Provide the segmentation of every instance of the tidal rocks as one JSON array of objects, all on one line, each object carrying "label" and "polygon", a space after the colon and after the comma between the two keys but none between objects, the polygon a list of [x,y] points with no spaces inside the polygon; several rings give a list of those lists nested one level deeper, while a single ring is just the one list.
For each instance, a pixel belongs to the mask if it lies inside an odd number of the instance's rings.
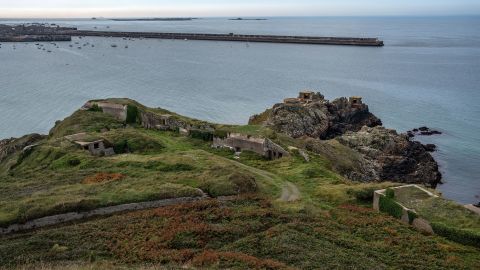
[{"label": "tidal rocks", "polygon": [[443,133],[437,130],[431,129],[425,126],[421,126],[423,127],[412,129],[414,130],[407,131],[407,135],[412,138],[413,137],[419,135],[425,136],[438,135],[442,134]]},{"label": "tidal rocks", "polygon": [[379,179],[371,179],[373,180],[392,181],[406,183],[421,183],[434,187],[441,181],[441,173],[439,172],[438,165],[424,145],[419,142],[409,140],[408,136],[396,133],[396,131],[377,126],[373,128],[367,127],[363,127],[359,132],[349,132],[337,138],[339,142],[359,152],[371,165],[378,173]]},{"label": "tidal rocks", "polygon": [[295,139],[304,136],[323,139],[329,139],[343,134],[348,131],[359,131],[363,126],[374,127],[382,124],[380,119],[370,113],[367,105],[362,103],[359,97],[353,97],[349,99],[342,97],[331,102],[327,100],[319,93],[307,92],[311,95],[307,98],[301,97],[293,99],[286,99],[284,103],[280,103],[275,105],[270,109],[261,114],[251,117],[249,123],[252,124],[265,124],[280,132],[287,134]]}]

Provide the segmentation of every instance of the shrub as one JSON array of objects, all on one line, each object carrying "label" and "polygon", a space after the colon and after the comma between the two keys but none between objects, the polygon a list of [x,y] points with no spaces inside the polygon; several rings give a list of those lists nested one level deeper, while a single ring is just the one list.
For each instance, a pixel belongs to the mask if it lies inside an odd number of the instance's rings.
[{"label": "shrub", "polygon": [[228,135],[228,131],[222,130],[215,130],[214,135],[216,137],[223,139],[227,138]]},{"label": "shrub", "polygon": [[229,181],[233,183],[236,186],[238,194],[255,192],[257,190],[257,186],[255,178],[249,175],[240,173],[236,172],[238,173],[234,173],[229,177]]},{"label": "shrub", "polygon": [[389,197],[384,196],[380,196],[379,205],[380,211],[387,213],[392,216],[397,218],[401,218],[402,217],[403,209],[400,205],[391,198]]},{"label": "shrub", "polygon": [[103,112],[103,109],[102,108],[97,105],[99,104],[93,104],[91,108],[88,109],[88,111],[97,112]]},{"label": "shrub", "polygon": [[135,106],[131,105],[127,105],[127,112],[126,123],[131,124],[136,123],[139,116],[138,108]]},{"label": "shrub", "polygon": [[194,167],[192,165],[180,163],[175,163],[177,164],[169,165],[171,164],[166,164],[162,166],[160,166],[159,170],[163,172],[175,172],[190,171],[194,170]]},{"label": "shrub", "polygon": [[389,198],[393,199],[395,197],[395,193],[393,189],[389,188],[387,189],[386,190],[386,197]]},{"label": "shrub", "polygon": [[72,167],[78,166],[81,162],[78,158],[72,158],[67,160],[67,164]]},{"label": "shrub", "polygon": [[128,140],[127,142],[126,138],[115,143],[113,147],[116,154],[121,154],[130,152],[129,149],[128,144]]},{"label": "shrub", "polygon": [[475,246],[476,247],[480,247],[480,233],[476,231],[461,229],[448,226],[442,223],[436,222],[431,223],[432,228],[435,233],[448,239],[452,241],[467,245]]},{"label": "shrub", "polygon": [[374,187],[365,187],[367,188],[357,189],[349,189],[347,192],[347,194],[354,196],[358,201],[369,202],[373,201],[374,193],[374,191],[377,189]]},{"label": "shrub", "polygon": [[190,137],[197,139],[200,139],[206,141],[212,141],[213,139],[213,133],[209,131],[196,129],[192,129],[191,131],[190,129]]},{"label": "shrub", "polygon": [[415,219],[418,218],[418,214],[410,210],[407,211],[409,222],[409,224],[412,224]]}]

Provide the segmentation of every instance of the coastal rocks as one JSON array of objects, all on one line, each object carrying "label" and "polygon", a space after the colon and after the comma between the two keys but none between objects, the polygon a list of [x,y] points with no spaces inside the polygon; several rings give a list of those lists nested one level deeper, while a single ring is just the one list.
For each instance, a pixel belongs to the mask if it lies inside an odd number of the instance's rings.
[{"label": "coastal rocks", "polygon": [[419,142],[409,140],[408,136],[400,134],[393,130],[387,129],[383,127],[363,127],[359,132],[348,132],[342,136],[336,138],[340,143],[353,149],[359,152],[365,159],[371,163],[378,173],[379,179],[397,182],[408,183],[421,183],[433,187],[440,183],[441,177],[437,164],[424,145]]},{"label": "coastal rocks", "polygon": [[[364,126],[372,127],[377,126],[382,124],[380,119],[370,113],[367,105],[362,103],[360,97],[344,98],[340,98],[331,102],[325,99],[320,93],[306,92],[302,92],[299,98],[291,99],[286,99],[284,103],[280,103],[275,105],[270,109],[259,115],[251,116],[249,124],[264,124],[270,126],[274,129],[279,132],[285,133],[294,138],[298,138],[304,136],[323,139],[329,139],[343,134],[348,131],[358,131]],[[307,98],[303,97],[304,93],[308,93]]]},{"label": "coastal rocks", "polygon": [[30,134],[24,136],[20,138],[12,138],[8,139],[0,140],[0,162],[4,160],[9,156],[14,153],[18,151],[20,151],[30,146],[35,144],[39,141],[46,137],[45,136],[37,134]]},{"label": "coastal rocks", "polygon": [[422,127],[413,129],[414,130],[407,131],[407,135],[411,138],[419,135],[424,136],[439,135],[443,133],[439,131],[431,129],[425,126]]}]

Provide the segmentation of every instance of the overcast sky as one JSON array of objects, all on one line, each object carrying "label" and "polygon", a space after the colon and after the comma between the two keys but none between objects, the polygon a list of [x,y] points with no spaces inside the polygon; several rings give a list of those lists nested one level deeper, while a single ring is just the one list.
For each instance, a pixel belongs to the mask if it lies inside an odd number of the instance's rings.
[{"label": "overcast sky", "polygon": [[373,15],[378,16],[401,15],[480,15],[480,0],[0,0],[0,17],[6,18],[49,17],[58,17],[62,18],[73,17],[137,17],[141,16],[148,17],[156,16],[161,17],[172,16],[366,16]]}]

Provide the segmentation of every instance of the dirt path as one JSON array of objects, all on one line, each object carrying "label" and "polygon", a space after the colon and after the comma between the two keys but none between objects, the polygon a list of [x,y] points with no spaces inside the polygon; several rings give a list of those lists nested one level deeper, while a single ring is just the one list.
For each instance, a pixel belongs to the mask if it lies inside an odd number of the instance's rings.
[{"label": "dirt path", "polygon": [[282,193],[280,199],[282,201],[287,202],[291,202],[296,201],[300,199],[300,192],[297,186],[290,182],[286,182],[285,186],[282,189]]}]

